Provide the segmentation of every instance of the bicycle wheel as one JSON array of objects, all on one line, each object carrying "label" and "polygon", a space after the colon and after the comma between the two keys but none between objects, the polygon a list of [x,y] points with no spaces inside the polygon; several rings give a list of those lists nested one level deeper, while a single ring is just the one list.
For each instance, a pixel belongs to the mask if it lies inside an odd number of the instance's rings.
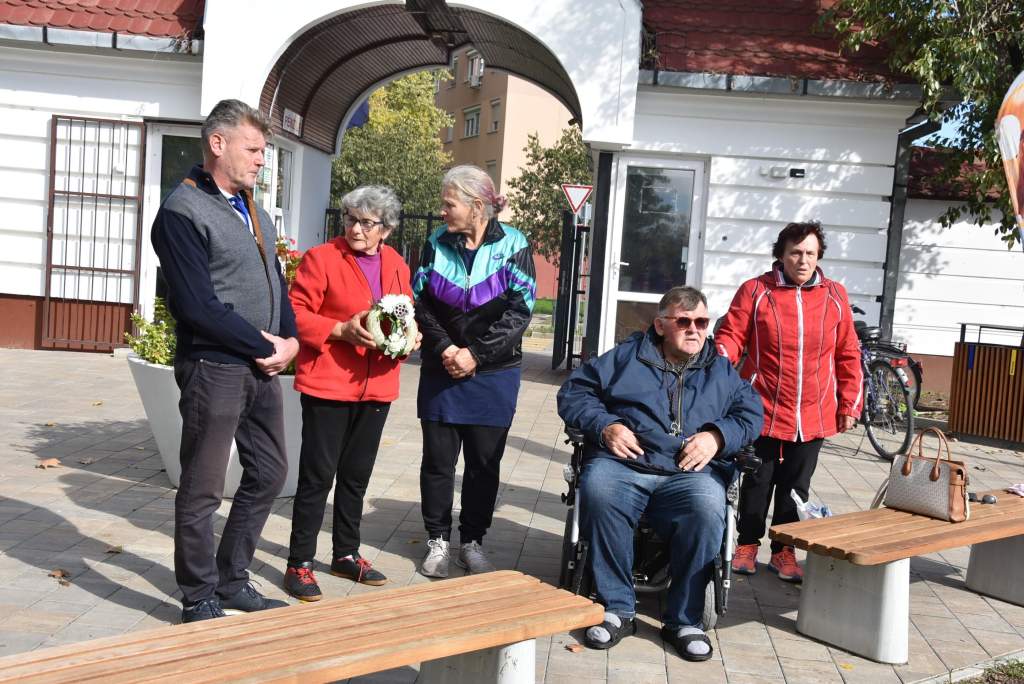
[{"label": "bicycle wheel", "polygon": [[869,367],[870,376],[869,381],[870,386],[865,426],[868,439],[879,455],[886,459],[891,460],[900,453],[904,453],[909,446],[913,435],[913,410],[909,390],[894,369],[884,360],[875,360]]}]

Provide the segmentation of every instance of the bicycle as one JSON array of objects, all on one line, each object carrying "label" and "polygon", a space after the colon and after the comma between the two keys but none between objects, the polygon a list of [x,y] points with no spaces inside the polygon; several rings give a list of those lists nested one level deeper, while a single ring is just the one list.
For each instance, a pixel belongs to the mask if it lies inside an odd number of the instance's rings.
[{"label": "bicycle", "polygon": [[[913,371],[900,373],[897,369],[911,368],[906,353],[890,343],[881,340],[881,329],[876,326],[869,326],[858,320],[855,326],[860,343],[864,402],[860,421],[864,426],[868,440],[879,455],[888,460],[907,450],[913,437],[914,410],[909,378]],[[881,439],[884,434],[888,440],[895,439],[899,446],[893,450]],[[865,313],[856,307],[851,307],[855,313]]]}]

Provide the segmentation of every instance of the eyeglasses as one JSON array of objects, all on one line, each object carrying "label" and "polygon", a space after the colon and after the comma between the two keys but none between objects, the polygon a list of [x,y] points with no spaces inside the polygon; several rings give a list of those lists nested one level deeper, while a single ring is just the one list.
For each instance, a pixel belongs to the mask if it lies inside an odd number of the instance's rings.
[{"label": "eyeglasses", "polygon": [[346,228],[351,228],[358,223],[365,232],[369,232],[380,226],[384,225],[382,221],[369,219],[359,219],[346,212],[343,216],[344,224]]},{"label": "eyeglasses", "polygon": [[706,330],[708,327],[710,319],[706,317],[692,318],[687,316],[669,317],[661,316],[662,320],[674,322],[676,326],[679,330],[686,330],[693,324],[697,330]]}]

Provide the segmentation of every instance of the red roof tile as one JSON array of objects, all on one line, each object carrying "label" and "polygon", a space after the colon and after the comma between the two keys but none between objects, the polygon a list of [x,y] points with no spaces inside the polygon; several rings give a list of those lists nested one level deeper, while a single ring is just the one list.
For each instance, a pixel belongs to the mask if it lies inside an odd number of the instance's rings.
[{"label": "red roof tile", "polygon": [[856,53],[840,53],[838,43],[831,33],[817,26],[824,6],[831,6],[831,0],[645,0],[643,14],[644,27],[653,35],[656,54],[654,66],[661,70],[685,72],[706,72],[736,75],[855,80],[866,81],[899,80],[885,64],[885,53],[881,48],[866,46]]},{"label": "red roof tile", "polygon": [[[969,165],[963,164],[959,175],[948,182],[941,183],[936,179],[946,162],[945,155],[941,150],[926,147],[915,147],[912,152],[907,182],[907,190],[909,198],[960,201],[966,200],[968,196],[962,175],[968,170],[983,171],[987,167],[983,161],[978,160]],[[989,200],[997,200],[1004,189],[991,188],[986,195]]]},{"label": "red roof tile", "polygon": [[193,34],[202,22],[205,0],[0,0],[0,23],[27,26],[40,26],[95,31],[116,31],[155,37],[181,37]]}]

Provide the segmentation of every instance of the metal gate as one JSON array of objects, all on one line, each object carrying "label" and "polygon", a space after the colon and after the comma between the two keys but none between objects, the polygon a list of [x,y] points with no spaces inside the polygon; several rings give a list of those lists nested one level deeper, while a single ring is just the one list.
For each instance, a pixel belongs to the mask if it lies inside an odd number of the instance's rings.
[{"label": "metal gate", "polygon": [[144,128],[143,123],[55,115],[51,122],[46,261],[41,338],[43,348],[68,350],[107,351],[124,344],[124,332],[129,329],[129,315],[138,306],[140,265],[143,180]]}]

